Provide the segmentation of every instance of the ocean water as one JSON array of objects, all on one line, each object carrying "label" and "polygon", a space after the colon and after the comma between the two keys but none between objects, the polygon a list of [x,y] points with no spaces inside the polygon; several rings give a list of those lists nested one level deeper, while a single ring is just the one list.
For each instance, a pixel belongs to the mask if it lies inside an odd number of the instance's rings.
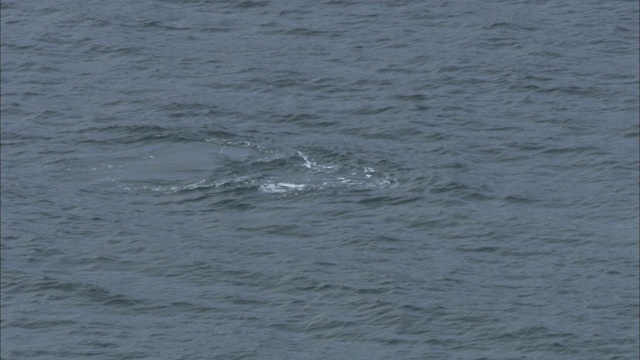
[{"label": "ocean water", "polygon": [[409,1],[208,1],[204,0],[78,1],[2,0],[1,5],[1,358],[8,359],[637,359],[639,355],[639,5],[637,1]]}]

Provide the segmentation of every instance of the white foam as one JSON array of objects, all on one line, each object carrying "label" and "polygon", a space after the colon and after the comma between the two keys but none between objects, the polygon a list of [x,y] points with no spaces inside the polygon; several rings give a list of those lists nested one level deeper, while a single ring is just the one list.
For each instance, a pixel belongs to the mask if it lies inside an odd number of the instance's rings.
[{"label": "white foam", "polygon": [[302,165],[310,169],[317,166],[317,163],[311,159],[301,152],[297,150],[297,154],[304,159],[305,163],[305,164]]},{"label": "white foam", "polygon": [[304,184],[282,183],[267,183],[260,186],[259,189],[264,192],[269,193],[283,193],[291,191],[297,191],[302,190],[307,186]]}]

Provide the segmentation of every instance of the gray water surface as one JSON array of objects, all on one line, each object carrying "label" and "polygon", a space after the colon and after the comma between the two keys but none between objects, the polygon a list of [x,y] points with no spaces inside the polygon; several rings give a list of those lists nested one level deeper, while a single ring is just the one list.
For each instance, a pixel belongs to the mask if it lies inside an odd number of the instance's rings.
[{"label": "gray water surface", "polygon": [[639,136],[638,1],[209,1],[187,0],[99,1],[1,1],[2,32],[1,173],[1,358],[8,359],[637,359],[639,355]]}]

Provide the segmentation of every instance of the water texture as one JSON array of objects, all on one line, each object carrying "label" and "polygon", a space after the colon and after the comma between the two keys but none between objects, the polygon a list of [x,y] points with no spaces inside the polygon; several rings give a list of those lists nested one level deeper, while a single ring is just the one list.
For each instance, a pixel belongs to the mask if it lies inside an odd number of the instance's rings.
[{"label": "water texture", "polygon": [[639,14],[637,1],[208,1],[204,0],[76,1],[2,0],[1,193],[1,358],[17,359],[637,359],[639,355]]}]

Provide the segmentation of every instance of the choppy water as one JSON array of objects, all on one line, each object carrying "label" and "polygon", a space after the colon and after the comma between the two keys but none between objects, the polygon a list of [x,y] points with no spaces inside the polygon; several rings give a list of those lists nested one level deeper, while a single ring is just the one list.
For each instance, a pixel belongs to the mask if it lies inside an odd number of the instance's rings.
[{"label": "choppy water", "polygon": [[2,0],[2,305],[1,359],[638,359],[639,260],[638,1],[207,1],[201,0],[73,1]]}]

